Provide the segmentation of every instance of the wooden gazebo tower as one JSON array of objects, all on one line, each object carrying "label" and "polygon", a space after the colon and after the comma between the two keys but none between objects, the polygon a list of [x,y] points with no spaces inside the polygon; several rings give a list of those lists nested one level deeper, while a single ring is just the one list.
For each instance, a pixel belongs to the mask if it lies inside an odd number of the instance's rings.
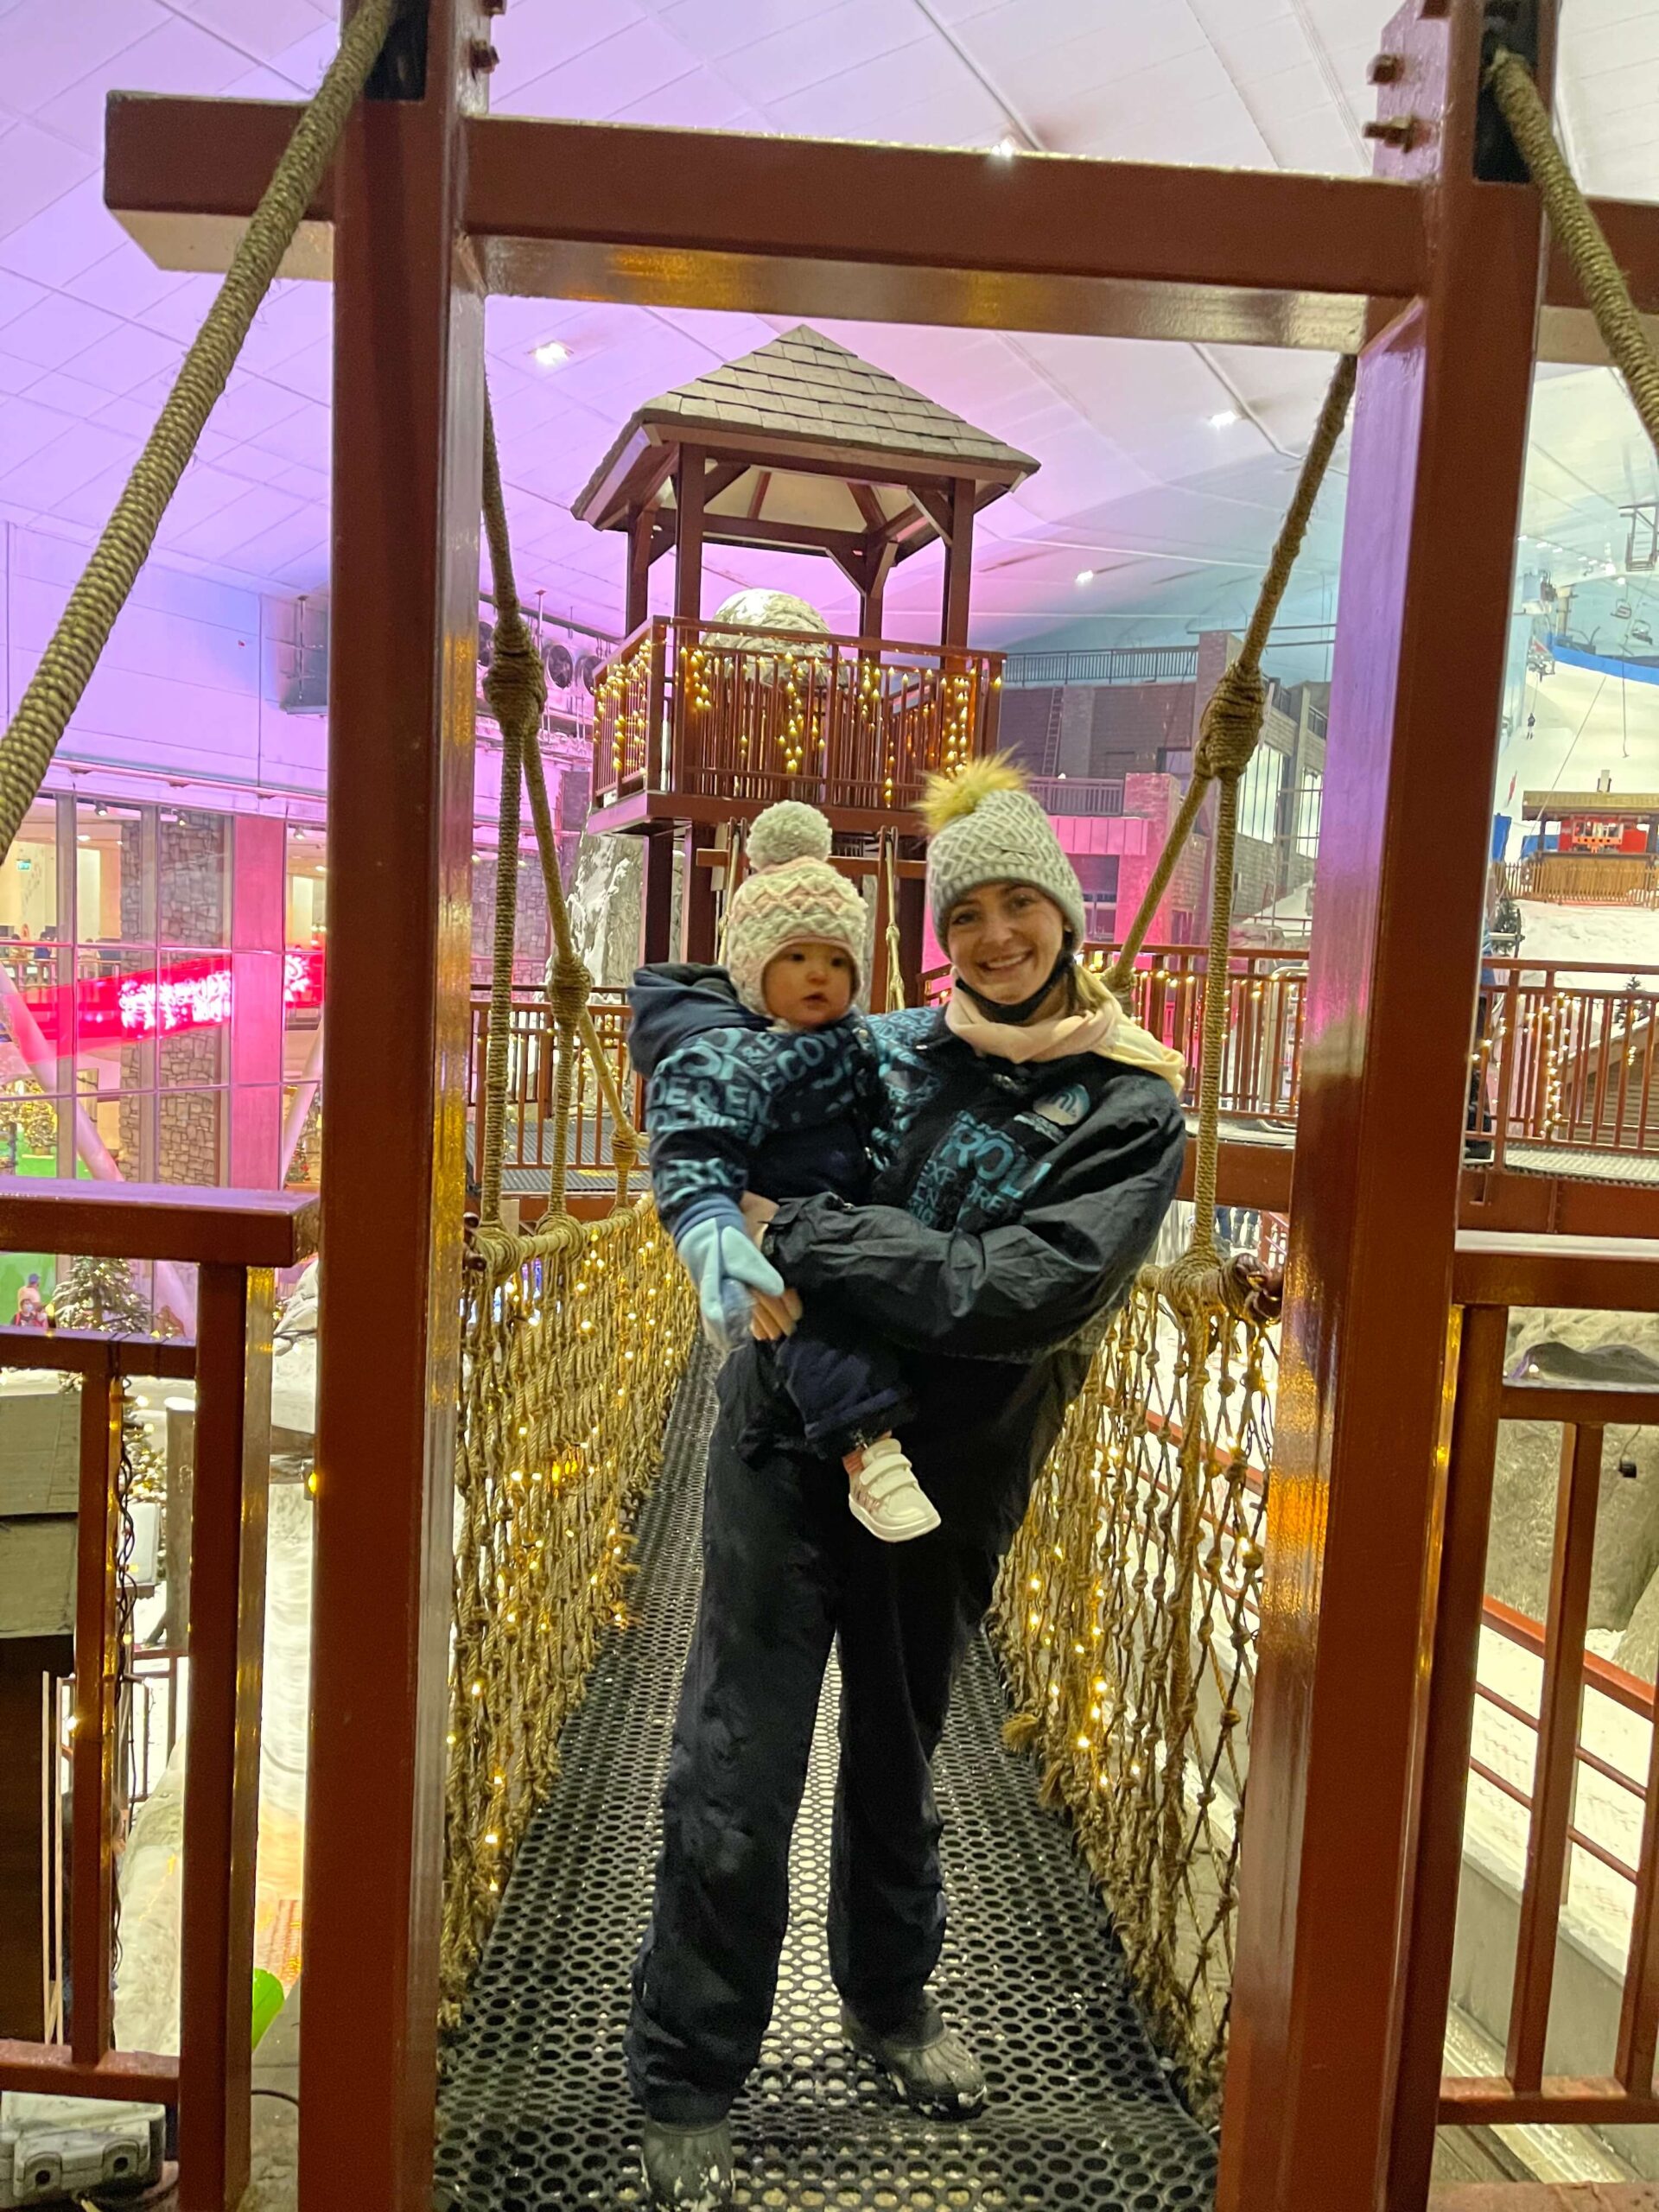
[{"label": "wooden gazebo tower", "polygon": [[[606,674],[597,722],[593,830],[646,837],[642,948],[646,959],[668,957],[675,843],[686,856],[679,947],[683,957],[713,957],[717,887],[732,880],[733,830],[777,798],[798,795],[823,807],[837,833],[837,859],[850,874],[882,870],[883,840],[893,840],[905,971],[913,984],[922,945],[918,862],[902,853],[925,774],[995,747],[1001,658],[967,647],[974,523],[977,511],[1029,476],[1039,464],[804,324],[747,355],[641,406],[625,426],[574,506],[577,517],[627,537],[626,640]],[[708,622],[703,609],[703,550],[709,543],[825,554],[859,594],[858,635],[847,638]],[[939,645],[893,644],[882,637],[883,593],[893,567],[938,540],[944,550]],[[649,570],[671,549],[676,563],[672,617],[647,618]]]}]

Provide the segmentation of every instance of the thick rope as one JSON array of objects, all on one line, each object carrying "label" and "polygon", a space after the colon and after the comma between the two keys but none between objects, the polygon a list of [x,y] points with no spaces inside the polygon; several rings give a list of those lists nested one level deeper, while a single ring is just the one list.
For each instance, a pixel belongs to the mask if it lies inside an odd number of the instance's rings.
[{"label": "thick rope", "polygon": [[365,0],[344,31],[340,48],[282,156],[143,451],[0,743],[0,851],[8,853],[151,549],[163,516],[261,305],[298,230],[397,11],[398,0]]},{"label": "thick rope", "polygon": [[[518,772],[528,792],[556,949],[552,995],[559,1049],[550,1198],[555,1211],[565,1209],[569,1121],[578,1037],[594,1069],[611,1125],[619,1202],[627,1198],[631,1174],[642,1155],[641,1141],[623,1104],[620,1084],[593,1021],[589,1003],[593,979],[576,952],[562,879],[540,747],[540,731],[546,696],[545,671],[517,594],[492,408],[486,396],[482,509],[497,611],[491,667],[485,686],[486,701],[502,728],[504,747],[501,845],[499,866],[486,1116],[498,1112],[505,1126],[506,1014],[510,995],[517,895]],[[494,1042],[499,1030],[502,1041],[499,1075]],[[509,759],[517,760],[510,793]],[[510,796],[513,808],[510,830],[506,817]]]},{"label": "thick rope", "polygon": [[[1337,365],[1283,524],[1268,563],[1239,655],[1224,673],[1205,711],[1191,784],[1133,923],[1107,976],[1108,984],[1122,999],[1131,984],[1134,966],[1211,782],[1228,774],[1239,775],[1247,767],[1259,735],[1266,701],[1260,662],[1350,408],[1357,370],[1356,357],[1344,355]],[[1230,903],[1231,886],[1229,876],[1224,893]]]},{"label": "thick rope", "polygon": [[1500,47],[1489,66],[1488,82],[1512,137],[1541,194],[1552,230],[1570,259],[1590,309],[1656,451],[1659,453],[1659,361],[1610,246],[1556,143],[1548,114],[1528,66],[1515,54]]}]

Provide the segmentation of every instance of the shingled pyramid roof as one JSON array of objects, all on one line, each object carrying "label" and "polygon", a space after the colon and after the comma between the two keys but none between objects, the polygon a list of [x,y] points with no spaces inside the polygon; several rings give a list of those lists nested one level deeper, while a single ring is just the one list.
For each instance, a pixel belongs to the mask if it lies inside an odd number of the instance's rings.
[{"label": "shingled pyramid roof", "polygon": [[575,515],[606,528],[620,520],[617,496],[620,476],[632,477],[629,448],[695,441],[725,454],[753,450],[758,461],[787,468],[791,449],[822,456],[836,451],[893,465],[897,482],[907,474],[975,479],[990,497],[1036,470],[1037,461],[972,424],[810,327],[801,324],[752,353],[643,404],[626,426],[575,504]]}]

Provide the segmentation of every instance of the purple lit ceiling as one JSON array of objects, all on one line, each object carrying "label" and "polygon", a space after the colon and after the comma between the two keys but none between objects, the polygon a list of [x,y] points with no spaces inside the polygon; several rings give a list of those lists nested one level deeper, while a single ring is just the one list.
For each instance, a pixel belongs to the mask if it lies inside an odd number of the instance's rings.
[{"label": "purple lit ceiling", "polygon": [[[680,124],[1355,172],[1368,165],[1359,124],[1372,111],[1363,73],[1387,6],[1376,0],[513,0],[496,27],[498,109]],[[977,563],[976,633],[993,645],[1101,616],[1148,635],[1242,616],[1325,382],[1323,359],[1244,349],[823,323],[827,333],[1042,462],[1040,473],[983,518]],[[84,541],[105,518],[208,298],[212,282],[155,271],[101,207],[99,171],[104,94],[118,87],[290,99],[313,89],[335,41],[333,8],[307,0],[0,0],[0,518]],[[764,341],[791,321],[501,299],[489,309],[489,354],[523,581],[553,609],[602,625],[619,616],[621,545],[572,521],[568,504],[634,405]],[[291,593],[327,588],[329,304],[322,288],[289,283],[270,299],[163,530],[158,557],[178,567]],[[1659,194],[1659,10],[1649,0],[1576,0],[1565,26],[1564,110],[1574,162],[1596,190],[1635,197]],[[1599,556],[1618,505],[1656,490],[1653,462],[1608,374],[1586,371],[1541,382],[1527,522],[1533,531]],[[804,591],[836,619],[851,613],[847,588],[828,563],[715,550],[711,575]],[[888,630],[926,636],[936,619],[937,553],[903,567],[888,594]],[[1328,610],[1336,524],[1327,518],[1294,613],[1316,620]],[[569,349],[557,366],[534,359],[552,340]]]}]

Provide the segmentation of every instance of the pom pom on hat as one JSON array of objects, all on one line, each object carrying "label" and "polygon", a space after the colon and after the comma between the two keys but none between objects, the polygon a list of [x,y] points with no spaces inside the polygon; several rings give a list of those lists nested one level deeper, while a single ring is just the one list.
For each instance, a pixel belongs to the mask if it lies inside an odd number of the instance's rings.
[{"label": "pom pom on hat", "polygon": [[930,833],[936,834],[950,823],[974,812],[987,798],[996,792],[1025,792],[1026,779],[1014,763],[1002,755],[996,755],[970,761],[954,772],[930,774],[918,810]]},{"label": "pom pom on hat", "polygon": [[827,861],[833,843],[830,824],[820,810],[804,802],[785,799],[768,807],[753,821],[747,842],[747,853],[752,868],[766,869],[799,859]]},{"label": "pom pom on hat", "polygon": [[829,943],[847,952],[856,979],[862,970],[868,913],[859,890],[829,863],[833,838],[830,824],[819,810],[801,801],[784,800],[765,810],[752,823],[745,847],[751,870],[728,901],[725,928],[725,960],[739,997],[750,1010],[765,1014],[764,976],[768,963],[791,945],[810,942]]},{"label": "pom pom on hat", "polygon": [[1051,899],[1064,916],[1075,949],[1086,937],[1086,916],[1080,880],[1048,817],[1029,791],[1018,765],[1001,755],[969,762],[953,774],[931,776],[919,810],[931,834],[927,862],[927,894],[935,932],[943,944],[951,909],[975,890],[991,881],[1028,883]]}]

